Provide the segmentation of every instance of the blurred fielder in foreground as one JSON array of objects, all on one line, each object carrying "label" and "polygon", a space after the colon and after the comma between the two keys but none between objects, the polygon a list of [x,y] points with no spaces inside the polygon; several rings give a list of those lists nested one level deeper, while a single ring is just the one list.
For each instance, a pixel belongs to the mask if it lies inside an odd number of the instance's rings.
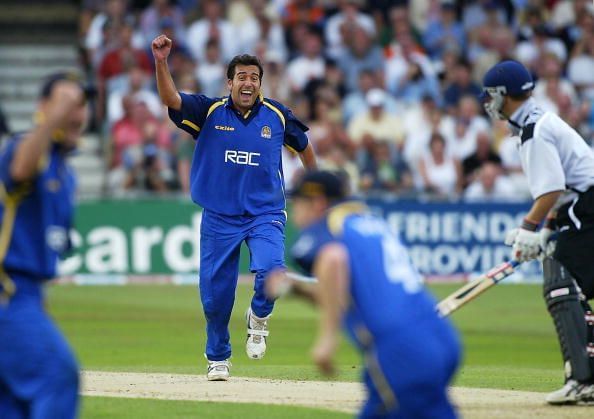
[{"label": "blurred fielder in foreground", "polygon": [[447,387],[459,363],[460,349],[457,335],[447,319],[437,317],[434,299],[425,291],[404,247],[381,219],[371,215],[363,204],[353,201],[344,201],[345,195],[341,179],[329,172],[308,172],[294,188],[292,214],[295,224],[302,230],[292,250],[292,255],[301,267],[318,278],[318,284],[306,284],[286,278],[283,272],[274,272],[268,280],[267,291],[276,298],[290,287],[318,304],[321,312],[318,338],[313,350],[313,358],[321,371],[328,374],[333,372],[332,360],[338,344],[338,332],[341,322],[358,348],[362,351],[365,363],[364,379],[369,397],[360,415],[365,418],[455,418],[456,414],[447,397]]},{"label": "blurred fielder in foreground", "polygon": [[88,110],[83,89],[72,75],[58,74],[49,78],[43,86],[34,128],[30,132],[8,139],[0,152],[0,418],[76,418],[79,377],[77,363],[66,341],[44,310],[44,282],[56,276],[57,257],[70,248],[69,233],[73,221],[75,192],[75,179],[65,160],[66,155],[75,148],[87,120]]},{"label": "blurred fielder in foreground", "polygon": [[[594,266],[592,259],[594,248],[594,153],[577,132],[555,114],[541,110],[531,96],[534,84],[529,71],[521,64],[514,61],[502,61],[485,73],[483,99],[486,110],[492,118],[507,120],[513,133],[519,137],[518,145],[523,169],[528,179],[534,202],[520,227],[509,232],[505,243],[513,246],[512,259],[522,262],[543,256],[544,286],[544,298],[555,325],[565,365],[566,381],[562,388],[548,395],[546,399],[549,404],[571,404],[594,401],[594,317],[587,301],[594,298]],[[552,249],[548,242],[555,228],[558,232],[556,249]],[[562,196],[564,191],[572,191],[569,196]]]},{"label": "blurred fielder in foreground", "polygon": [[200,295],[207,323],[206,356],[208,360],[207,378],[212,381],[226,381],[229,377],[231,349],[228,326],[234,302],[238,275],[240,247],[244,240],[250,251],[250,269],[255,275],[254,295],[246,314],[247,327],[246,354],[253,359],[260,359],[265,355],[268,330],[268,319],[274,307],[274,301],[265,297],[264,282],[270,270],[284,266],[284,233],[286,220],[284,182],[281,164],[281,150],[284,145],[298,153],[306,169],[316,168],[314,152],[304,132],[308,130],[285,106],[260,95],[263,68],[256,56],[240,55],[233,58],[227,68],[227,86],[231,95],[224,98],[210,98],[203,95],[178,93],[166,63],[172,46],[172,40],[162,35],[153,40],[152,49],[155,60],[157,85],[162,102],[169,107],[169,116],[178,127],[188,132],[197,140],[190,174],[191,196],[204,210],[201,224],[200,263]]}]

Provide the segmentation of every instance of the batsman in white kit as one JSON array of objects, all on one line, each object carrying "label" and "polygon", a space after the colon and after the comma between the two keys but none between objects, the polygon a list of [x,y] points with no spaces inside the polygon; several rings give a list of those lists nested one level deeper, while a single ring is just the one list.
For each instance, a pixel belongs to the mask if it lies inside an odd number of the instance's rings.
[{"label": "batsman in white kit", "polygon": [[[531,96],[534,83],[529,71],[517,61],[503,61],[492,67],[484,76],[482,97],[485,109],[492,118],[507,120],[514,135],[519,136],[518,145],[523,170],[527,177],[534,202],[520,227],[509,231],[506,238],[506,244],[513,246],[512,259],[522,262],[541,257],[543,262],[544,283],[543,292],[545,303],[555,325],[565,367],[565,383],[562,388],[549,394],[545,400],[550,404],[571,404],[594,403],[594,316],[587,300],[594,298],[594,174],[594,153],[579,134],[556,114],[543,111]],[[556,247],[548,241],[556,230]]]}]

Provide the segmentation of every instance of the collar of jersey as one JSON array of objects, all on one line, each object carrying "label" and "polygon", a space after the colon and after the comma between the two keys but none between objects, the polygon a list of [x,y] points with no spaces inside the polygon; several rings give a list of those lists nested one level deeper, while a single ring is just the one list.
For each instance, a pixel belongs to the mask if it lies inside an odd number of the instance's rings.
[{"label": "collar of jersey", "polygon": [[255,115],[261,106],[264,99],[262,94],[260,93],[256,101],[252,107],[246,115],[241,115],[238,110],[233,107],[233,102],[230,94],[226,101],[224,105],[232,110],[241,120],[245,121],[251,118],[251,116]]},{"label": "collar of jersey", "polygon": [[518,108],[514,112],[509,119],[509,123],[515,128],[520,129],[523,127],[526,120],[535,102],[534,98],[531,97],[527,100]]}]

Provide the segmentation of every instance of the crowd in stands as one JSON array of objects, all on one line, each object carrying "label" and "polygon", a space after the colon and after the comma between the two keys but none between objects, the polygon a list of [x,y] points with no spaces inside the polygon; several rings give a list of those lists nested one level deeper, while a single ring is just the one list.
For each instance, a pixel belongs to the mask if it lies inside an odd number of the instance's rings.
[{"label": "crowd in stands", "polygon": [[[594,6],[590,0],[409,0],[144,0],[85,0],[80,23],[80,37],[88,73],[99,89],[94,106],[94,125],[104,139],[109,169],[108,192],[121,195],[135,189],[159,192],[186,191],[194,140],[171,124],[156,92],[150,43],[161,32],[174,41],[169,63],[177,87],[183,92],[202,93],[212,97],[227,96],[225,65],[237,53],[257,54],[264,66],[263,95],[285,103],[310,128],[308,135],[322,167],[347,172],[353,190],[361,194],[387,194],[405,196],[422,193],[447,199],[458,197],[474,201],[522,200],[529,197],[517,150],[517,138],[510,137],[506,123],[489,121],[478,98],[483,73],[501,59],[518,59],[530,69],[536,82],[533,95],[545,110],[557,113],[591,142],[594,130]],[[286,150],[283,169],[288,188],[301,166],[298,159]]]}]

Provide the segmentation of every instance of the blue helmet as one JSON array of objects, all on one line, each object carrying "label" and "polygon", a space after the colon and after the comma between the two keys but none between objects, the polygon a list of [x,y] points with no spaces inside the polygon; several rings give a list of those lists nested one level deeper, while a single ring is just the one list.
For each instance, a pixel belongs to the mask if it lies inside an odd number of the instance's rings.
[{"label": "blue helmet", "polygon": [[485,104],[485,109],[490,116],[501,119],[506,119],[504,115],[500,112],[503,105],[504,96],[518,96],[530,91],[534,88],[534,83],[530,72],[520,62],[510,60],[500,62],[487,71],[483,79],[483,92],[481,96],[483,100],[489,97],[493,100]]}]

